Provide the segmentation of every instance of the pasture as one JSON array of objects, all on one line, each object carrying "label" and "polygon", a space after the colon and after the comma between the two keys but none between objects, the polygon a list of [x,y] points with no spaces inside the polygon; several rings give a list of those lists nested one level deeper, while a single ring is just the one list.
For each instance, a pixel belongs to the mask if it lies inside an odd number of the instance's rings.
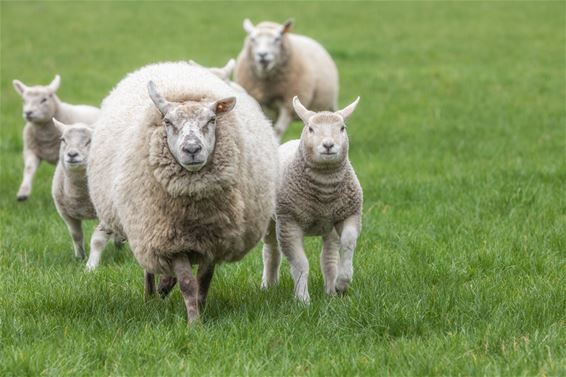
[{"label": "pasture", "polygon": [[[207,375],[566,375],[566,76],[566,10],[564,2],[406,2],[308,3],[133,2],[1,2],[0,241],[0,375]],[[350,156],[364,190],[364,225],[355,255],[353,284],[345,297],[329,298],[324,295],[318,257],[321,242],[312,238],[306,245],[311,266],[309,308],[295,303],[287,261],[283,263],[281,285],[266,292],[260,290],[262,261],[259,246],[240,263],[219,266],[199,325],[187,329],[184,304],[178,289],[166,300],[143,301],[143,272],[128,249],[107,248],[98,271],[86,274],[84,263],[74,259],[69,233],[53,205],[50,189],[54,167],[42,162],[29,201],[15,202],[22,171],[21,100],[11,85],[15,77],[27,84],[48,84],[57,72],[63,77],[58,95],[63,101],[97,105],[125,74],[150,62],[193,59],[204,65],[220,66],[240,51],[245,33],[240,25],[247,16],[253,21],[295,19],[295,32],[320,40],[334,58],[340,73],[340,107],[361,95],[361,103],[349,122]],[[284,138],[297,138],[302,125],[295,121]],[[96,222],[87,222],[86,237],[90,236]]]}]

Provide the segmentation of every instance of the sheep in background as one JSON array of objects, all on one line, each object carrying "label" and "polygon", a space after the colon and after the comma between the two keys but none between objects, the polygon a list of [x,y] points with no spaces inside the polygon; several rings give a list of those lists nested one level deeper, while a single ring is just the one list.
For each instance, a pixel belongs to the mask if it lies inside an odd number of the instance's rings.
[{"label": "sheep in background", "polygon": [[295,297],[301,301],[308,303],[310,299],[308,288],[309,265],[305,254],[303,240],[305,236],[322,236],[323,244],[320,261],[324,279],[325,292],[331,296],[345,291],[352,280],[353,272],[352,260],[357,239],[361,229],[362,201],[362,190],[348,156],[348,139],[345,122],[352,113],[357,105],[359,98],[345,109],[335,112],[315,112],[307,110],[295,96],[293,102],[294,108],[304,123],[301,139],[289,141],[279,147],[280,171],[281,177],[276,206],[276,224],[272,221],[264,241],[263,255],[264,265],[262,289],[277,283],[280,263],[280,251],[286,256],[290,264],[295,287]]},{"label": "sheep in background", "polygon": [[95,107],[84,105],[73,105],[62,102],[55,94],[60,84],[60,76],[56,75],[53,81],[47,86],[27,86],[18,80],[13,80],[13,86],[23,99],[23,116],[26,122],[23,132],[23,156],[25,165],[22,182],[17,194],[17,200],[22,201],[27,199],[31,193],[33,177],[41,161],[44,160],[52,164],[58,163],[60,140],[61,134],[51,119],[55,118],[65,123],[76,123],[80,122],[90,124],[96,120],[99,110]]},{"label": "sheep in background", "polygon": [[[208,70],[182,62],[150,65],[132,73],[122,80],[104,101],[100,118],[95,125],[88,174],[91,197],[102,225],[108,231],[126,236],[136,258],[145,270],[145,297],[155,295],[154,274],[163,274],[159,292],[165,296],[178,280],[185,303],[189,323],[199,318],[199,307],[204,304],[216,263],[238,261],[254,247],[264,234],[274,209],[276,187],[278,178],[277,143],[267,120],[250,96],[232,88]],[[192,273],[191,266],[199,264],[196,278]]]},{"label": "sheep in background", "polygon": [[250,20],[246,19],[243,24],[244,28],[247,33],[243,48],[238,57],[234,73],[236,82],[240,85],[263,106],[278,115],[274,127],[276,133],[280,138],[296,116],[292,106],[292,99],[296,94],[303,103],[314,111],[333,111],[337,109],[338,87],[338,73],[334,62],[326,50],[316,41],[308,37],[289,33],[294,23],[290,20],[282,25],[270,22],[263,22],[254,27]]}]

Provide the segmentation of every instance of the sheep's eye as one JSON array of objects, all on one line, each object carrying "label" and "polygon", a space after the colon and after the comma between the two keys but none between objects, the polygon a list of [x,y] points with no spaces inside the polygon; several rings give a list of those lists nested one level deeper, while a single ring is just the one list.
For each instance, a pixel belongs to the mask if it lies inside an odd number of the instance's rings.
[{"label": "sheep's eye", "polygon": [[169,127],[173,126],[172,122],[168,119],[164,119],[164,121],[165,125]]},{"label": "sheep's eye", "polygon": [[66,143],[66,140],[62,137],[60,137],[60,141],[63,143]]},{"label": "sheep's eye", "polygon": [[314,131],[312,127],[308,127],[308,129],[310,133],[314,133]]},{"label": "sheep's eye", "polygon": [[250,37],[250,41],[253,43],[257,42],[256,41],[256,38],[254,37]]},{"label": "sheep's eye", "polygon": [[281,41],[281,37],[276,37],[274,40],[275,43],[279,43]]},{"label": "sheep's eye", "polygon": [[47,100],[47,98],[43,98],[40,103],[45,103]]},{"label": "sheep's eye", "polygon": [[340,130],[342,132],[346,131],[345,130],[345,126],[342,126]]},{"label": "sheep's eye", "polygon": [[215,124],[216,120],[216,118],[214,117],[210,119],[207,123],[207,125],[211,125]]},{"label": "sheep's eye", "polygon": [[86,146],[90,145],[91,141],[90,139],[85,143],[85,147]]}]

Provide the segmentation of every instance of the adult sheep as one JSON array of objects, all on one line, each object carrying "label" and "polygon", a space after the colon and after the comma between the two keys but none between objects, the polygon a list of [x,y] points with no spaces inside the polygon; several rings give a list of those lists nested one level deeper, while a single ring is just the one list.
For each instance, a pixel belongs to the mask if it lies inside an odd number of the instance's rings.
[{"label": "adult sheep", "polygon": [[308,37],[289,33],[294,23],[290,20],[281,25],[271,22],[263,22],[255,26],[247,18],[243,25],[247,35],[243,48],[238,57],[234,71],[235,81],[241,86],[264,107],[277,113],[277,119],[274,126],[275,131],[279,137],[285,132],[292,120],[297,118],[292,105],[292,99],[296,94],[303,103],[314,111],[335,111],[337,107],[338,90],[339,86],[337,69],[334,62],[326,50],[316,41]]},{"label": "adult sheep", "polygon": [[[189,323],[199,318],[199,304],[203,306],[216,263],[239,261],[263,236],[273,211],[278,174],[277,145],[268,121],[248,95],[235,90],[206,69],[181,62],[150,65],[130,74],[122,80],[105,100],[93,136],[88,174],[92,200],[106,234],[115,233],[126,237],[136,258],[145,270],[145,297],[155,295],[154,274],[163,274],[160,293],[167,294],[178,279],[185,303]],[[199,265],[196,278],[192,275],[191,266]]]}]

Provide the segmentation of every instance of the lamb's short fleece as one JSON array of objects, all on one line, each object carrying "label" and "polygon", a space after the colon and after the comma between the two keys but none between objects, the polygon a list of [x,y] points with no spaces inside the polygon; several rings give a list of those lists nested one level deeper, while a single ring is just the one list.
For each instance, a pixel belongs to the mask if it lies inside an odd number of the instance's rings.
[{"label": "lamb's short fleece", "polygon": [[[127,237],[136,258],[146,271],[146,294],[154,294],[153,273],[162,274],[169,278],[178,278],[190,321],[198,318],[198,310],[195,306],[196,293],[200,302],[204,301],[214,265],[222,262],[240,260],[263,236],[274,208],[275,194],[278,177],[277,144],[269,122],[257,107],[256,102],[245,93],[233,89],[228,84],[206,69],[181,62],[149,65],[130,74],[119,83],[104,101],[100,118],[95,125],[88,174],[92,199],[102,225],[107,230]],[[164,118],[164,108],[174,108],[177,116],[187,116],[180,107],[186,106],[202,106],[193,119],[184,123],[188,127],[200,121],[200,116],[210,109],[210,104],[229,97],[236,97],[235,109],[215,116],[215,143],[206,163],[200,170],[192,171],[175,158],[168,139],[176,132],[185,137],[184,130],[172,130],[169,119]],[[191,264],[199,264],[198,282],[193,278],[190,268]],[[153,97],[147,94],[149,81],[155,82],[150,87]],[[159,99],[157,90],[164,99]],[[160,102],[168,105],[159,107]]]}]

